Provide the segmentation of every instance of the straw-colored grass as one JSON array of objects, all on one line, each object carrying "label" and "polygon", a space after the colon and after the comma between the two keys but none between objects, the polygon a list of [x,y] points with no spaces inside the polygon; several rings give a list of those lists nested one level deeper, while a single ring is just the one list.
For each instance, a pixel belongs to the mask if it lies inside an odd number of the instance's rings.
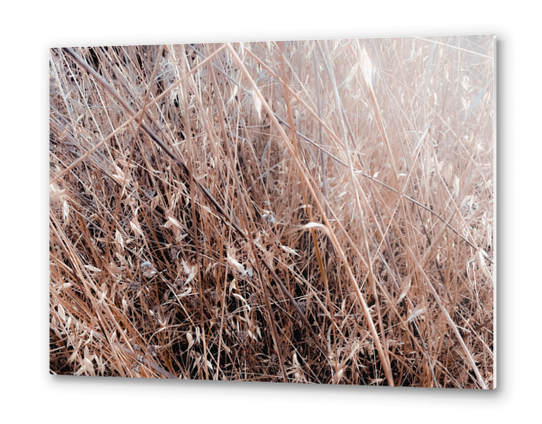
[{"label": "straw-colored grass", "polygon": [[493,36],[453,37],[82,48],[50,50],[50,367],[53,374],[462,388],[494,388],[494,197],[493,164],[494,147]]}]

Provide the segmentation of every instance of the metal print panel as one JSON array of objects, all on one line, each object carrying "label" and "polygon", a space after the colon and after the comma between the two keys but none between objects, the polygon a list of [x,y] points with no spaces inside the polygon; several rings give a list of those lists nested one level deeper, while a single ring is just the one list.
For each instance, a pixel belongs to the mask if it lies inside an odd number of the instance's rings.
[{"label": "metal print panel", "polygon": [[462,36],[383,39],[201,44],[51,49],[50,56],[50,372],[56,375],[99,376],[357,385],[489,389],[495,386],[494,177],[495,131],[494,36]]}]

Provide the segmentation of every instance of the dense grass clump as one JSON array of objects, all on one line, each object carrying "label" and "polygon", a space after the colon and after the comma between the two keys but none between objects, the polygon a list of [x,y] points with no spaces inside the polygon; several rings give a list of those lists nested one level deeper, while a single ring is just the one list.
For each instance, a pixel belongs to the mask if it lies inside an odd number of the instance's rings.
[{"label": "dense grass clump", "polygon": [[50,370],[55,374],[459,388],[494,388],[494,85],[493,36],[455,37],[79,48],[50,50]]}]

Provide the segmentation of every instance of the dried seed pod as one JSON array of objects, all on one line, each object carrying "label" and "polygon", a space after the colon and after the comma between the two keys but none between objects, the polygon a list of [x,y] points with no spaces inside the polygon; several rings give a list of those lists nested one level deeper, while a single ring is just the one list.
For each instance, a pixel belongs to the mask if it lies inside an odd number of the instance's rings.
[{"label": "dried seed pod", "polygon": [[210,298],[211,302],[216,303],[216,302],[218,299],[218,294],[213,290],[209,295],[209,300]]},{"label": "dried seed pod", "polygon": [[176,279],[172,285],[173,289],[176,291],[177,291],[181,290],[184,285],[185,285],[186,281],[182,279]]},{"label": "dried seed pod", "polygon": [[251,307],[252,307],[256,306],[257,302],[257,293],[252,293],[249,297],[248,302]]},{"label": "dried seed pod", "polygon": [[245,344],[247,342],[248,338],[248,332],[246,331],[239,331],[238,336],[241,343],[241,344]]},{"label": "dried seed pod", "polygon": [[190,298],[189,296],[187,300],[188,302],[192,308],[198,308],[200,303],[199,297],[197,296],[191,296]]},{"label": "dried seed pod", "polygon": [[141,288],[141,283],[138,281],[132,281],[134,282],[130,282],[128,287],[131,291],[135,292]]},{"label": "dried seed pod", "polygon": [[145,278],[152,278],[157,272],[155,268],[151,263],[151,262],[146,261],[141,264],[141,270]]},{"label": "dried seed pod", "polygon": [[262,215],[262,218],[269,223],[274,224],[276,221],[272,214],[271,213],[267,213]]},{"label": "dried seed pod", "polygon": [[178,256],[180,252],[178,251],[180,250],[175,247],[173,247],[169,253],[170,257],[171,260],[174,261],[178,260]]}]

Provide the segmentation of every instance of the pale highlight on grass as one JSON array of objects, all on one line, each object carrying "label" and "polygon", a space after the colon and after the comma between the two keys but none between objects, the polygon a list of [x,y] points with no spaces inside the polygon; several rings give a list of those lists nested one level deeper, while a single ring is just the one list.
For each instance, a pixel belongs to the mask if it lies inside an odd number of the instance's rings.
[{"label": "pale highlight on grass", "polygon": [[488,36],[77,48],[50,50],[50,369],[53,374],[104,376],[487,389],[495,387],[494,308],[494,38]]}]

